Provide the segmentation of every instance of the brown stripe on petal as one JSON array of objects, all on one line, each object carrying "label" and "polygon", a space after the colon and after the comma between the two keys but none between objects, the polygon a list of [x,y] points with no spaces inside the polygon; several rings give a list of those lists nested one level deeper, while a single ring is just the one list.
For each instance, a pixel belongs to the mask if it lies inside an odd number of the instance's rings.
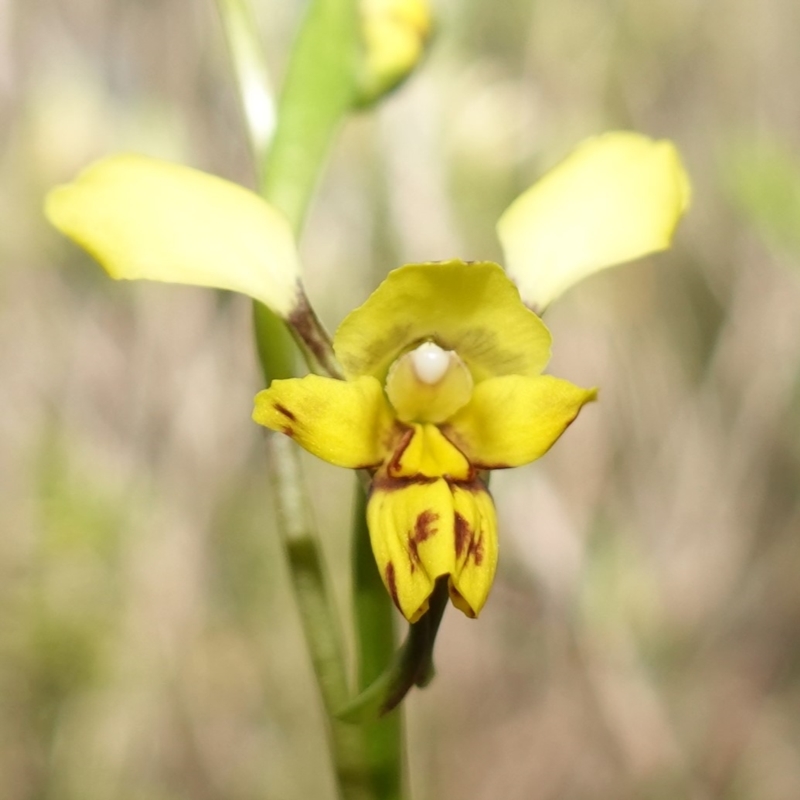
[{"label": "brown stripe on petal", "polygon": [[466,480],[453,479],[447,476],[444,476],[449,486],[462,489],[471,493],[486,492],[488,491],[483,481],[478,477]]},{"label": "brown stripe on petal", "polygon": [[398,446],[398,442],[402,441],[403,437],[410,430],[409,426],[395,419],[392,424],[383,431],[382,442],[383,446],[386,451],[395,452]]},{"label": "brown stripe on petal", "polygon": [[436,533],[436,529],[431,527],[434,522],[440,518],[438,514],[430,510],[426,510],[419,514],[415,523],[414,539],[419,543],[423,542],[431,536]]},{"label": "brown stripe on petal", "polygon": [[295,414],[280,403],[274,403],[273,406],[275,410],[292,421],[296,421],[297,419]]},{"label": "brown stripe on petal", "polygon": [[389,491],[397,491],[413,485],[428,485],[440,479],[419,474],[411,476],[399,477],[392,477],[385,474],[377,474],[373,480],[371,486],[371,492],[376,490]]},{"label": "brown stripe on petal", "polygon": [[476,566],[480,566],[482,563],[484,555],[483,534],[476,541],[474,534],[470,541],[469,550],[467,558],[472,557]]},{"label": "brown stripe on petal", "polygon": [[408,427],[403,433],[401,438],[387,467],[389,474],[401,470],[401,460],[415,432],[414,428]]},{"label": "brown stripe on petal", "polygon": [[409,552],[412,562],[412,571],[414,570],[415,564],[420,564],[420,559],[418,549],[419,545],[437,533],[437,528],[433,527],[434,523],[439,519],[439,515],[431,510],[426,510],[419,514],[416,520],[414,530],[409,532],[408,541]]},{"label": "brown stripe on petal", "polygon": [[402,611],[399,602],[397,590],[395,570],[393,562],[389,561],[386,566],[385,571],[385,579],[391,597],[396,607]]},{"label": "brown stripe on petal", "polygon": [[473,535],[468,522],[462,514],[455,512],[455,545],[456,557],[459,558]]}]

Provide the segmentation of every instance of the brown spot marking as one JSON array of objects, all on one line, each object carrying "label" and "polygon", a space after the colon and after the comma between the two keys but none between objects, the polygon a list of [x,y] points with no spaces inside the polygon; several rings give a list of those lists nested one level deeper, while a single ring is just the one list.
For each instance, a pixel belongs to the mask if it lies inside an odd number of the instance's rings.
[{"label": "brown spot marking", "polygon": [[401,460],[414,434],[414,429],[410,427],[404,431],[391,459],[388,464],[387,469],[390,474],[399,471],[401,467]]},{"label": "brown spot marking", "polygon": [[425,476],[421,474],[417,474],[412,476],[398,477],[390,477],[384,473],[380,473],[375,475],[371,485],[370,494],[376,490],[389,491],[397,491],[413,485],[426,485],[435,482],[439,478]]},{"label": "brown spot marking", "polygon": [[462,489],[471,493],[486,492],[487,490],[485,485],[479,477],[475,477],[471,479],[463,480],[455,479],[445,476],[448,484],[451,488],[456,487]]},{"label": "brown spot marking", "polygon": [[402,611],[399,602],[397,590],[395,570],[393,562],[389,561],[385,569],[385,578],[388,589],[395,606]]},{"label": "brown spot marking", "polygon": [[294,436],[294,430],[291,426],[287,425],[283,425],[281,429],[283,433],[291,438]]},{"label": "brown spot marking", "polygon": [[483,536],[482,534],[476,541],[474,534],[470,540],[467,558],[472,557],[476,566],[480,566],[483,560],[484,555]]},{"label": "brown spot marking", "polygon": [[465,549],[467,550],[465,560],[465,564],[471,557],[476,566],[481,566],[484,556],[484,548],[483,533],[476,539],[475,531],[470,527],[469,523],[460,513],[455,512],[455,541],[456,557],[460,558]]},{"label": "brown spot marking", "polygon": [[297,418],[295,414],[280,403],[274,403],[273,406],[276,411],[286,417],[291,421],[296,422]]},{"label": "brown spot marking", "polygon": [[411,557],[411,568],[413,573],[416,565],[421,563],[418,549],[419,545],[437,533],[438,528],[434,527],[434,523],[439,519],[439,515],[430,510],[426,510],[421,513],[417,517],[413,531],[409,532],[408,541],[409,553]]},{"label": "brown spot marking", "polygon": [[456,557],[460,558],[465,547],[467,547],[472,537],[472,532],[468,523],[464,516],[457,512],[455,514],[455,543]]}]

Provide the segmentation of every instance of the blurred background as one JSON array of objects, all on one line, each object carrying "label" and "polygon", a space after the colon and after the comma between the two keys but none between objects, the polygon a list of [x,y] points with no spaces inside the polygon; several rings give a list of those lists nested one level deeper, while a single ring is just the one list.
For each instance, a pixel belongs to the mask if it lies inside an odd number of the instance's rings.
[{"label": "blurred background", "polygon": [[[381,109],[350,121],[332,155],[302,242],[309,292],[331,329],[399,263],[443,258],[502,259],[493,224],[512,198],[587,135],[622,127],[676,140],[693,179],[694,203],[671,252],[594,277],[561,298],[546,315],[554,336],[553,373],[602,392],[542,462],[492,478],[501,524],[501,564],[490,602],[477,622],[448,612],[437,646],[438,679],[406,702],[414,800],[797,799],[800,795],[800,416],[800,6],[783,0],[441,0],[437,41],[424,68]],[[261,387],[245,299],[184,287],[117,283],[45,225],[40,210],[43,193],[101,155],[127,149],[178,160],[253,186],[253,168],[218,18],[212,0],[0,0],[0,797],[6,800],[333,800],[320,711],[267,499],[262,433],[250,420],[252,396]],[[307,457],[308,474],[341,611],[348,613],[350,474]],[[297,0],[256,0],[274,83],[278,86],[304,4]]]}]

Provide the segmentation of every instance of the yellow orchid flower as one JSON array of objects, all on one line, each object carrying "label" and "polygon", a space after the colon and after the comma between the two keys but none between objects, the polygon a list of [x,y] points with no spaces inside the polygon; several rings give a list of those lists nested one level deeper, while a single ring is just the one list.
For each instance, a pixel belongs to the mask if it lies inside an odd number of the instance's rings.
[{"label": "yellow orchid flower", "polygon": [[[452,262],[406,266],[392,272],[366,303],[346,317],[332,343],[345,380],[317,376],[275,381],[256,397],[255,420],[289,435],[310,452],[334,464],[372,473],[367,525],[382,578],[400,611],[412,622],[424,615],[436,581],[446,577],[453,603],[470,617],[478,615],[490,591],[497,560],[497,527],[493,503],[481,475],[487,470],[522,465],[543,455],[596,392],[541,373],[550,358],[550,333],[536,314],[563,291],[595,271],[666,248],[689,201],[689,183],[673,144],[621,131],[590,139],[514,202],[497,225],[510,279],[497,264]],[[250,191],[188,168],[135,155],[110,157],[88,168],[75,182],[51,191],[45,209],[52,224],[96,256],[112,277],[188,283],[238,291],[263,302],[288,323],[330,375],[337,371],[303,292],[299,260],[289,225],[278,211]]]},{"label": "yellow orchid flower", "polygon": [[332,342],[346,381],[312,375],[300,379],[278,380],[256,396],[254,419],[269,428],[289,435],[308,451],[338,466],[368,470],[373,474],[367,513],[372,546],[384,583],[398,608],[413,623],[425,613],[437,579],[447,576],[452,602],[470,618],[478,615],[488,596],[497,564],[497,525],[493,503],[481,475],[486,470],[518,466],[544,455],[595,392],[540,373],[550,359],[550,333],[538,316],[524,306],[514,285],[497,264],[453,262],[408,265],[392,272],[370,298],[343,321]]}]

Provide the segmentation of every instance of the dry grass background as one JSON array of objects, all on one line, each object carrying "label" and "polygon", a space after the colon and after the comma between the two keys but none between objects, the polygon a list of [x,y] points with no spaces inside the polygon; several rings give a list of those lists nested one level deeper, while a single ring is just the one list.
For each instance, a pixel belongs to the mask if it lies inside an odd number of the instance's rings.
[{"label": "dry grass background", "polygon": [[[400,262],[455,257],[500,259],[493,223],[512,197],[585,135],[629,126],[679,143],[695,185],[694,206],[671,253],[596,277],[564,297],[547,315],[555,340],[554,373],[601,389],[601,398],[543,461],[493,480],[502,526],[501,568],[490,603],[477,623],[448,613],[438,647],[438,679],[406,703],[415,800],[661,800],[794,800],[800,796],[800,170],[800,6],[780,0],[508,0],[441,1],[439,38],[424,70],[376,115],[353,120],[336,148],[302,242],[311,294],[331,328]],[[98,156],[126,148],[177,159],[251,185],[252,170],[213,3],[170,0],[0,0],[0,796],[5,800],[285,800],[332,797],[317,705],[266,497],[261,434],[248,419],[258,382],[245,301],[196,289],[111,283],[85,256],[46,228],[39,211],[43,192]],[[307,459],[337,597],[346,612],[349,474]],[[272,68],[280,76],[302,3],[261,0],[257,5]]]}]

